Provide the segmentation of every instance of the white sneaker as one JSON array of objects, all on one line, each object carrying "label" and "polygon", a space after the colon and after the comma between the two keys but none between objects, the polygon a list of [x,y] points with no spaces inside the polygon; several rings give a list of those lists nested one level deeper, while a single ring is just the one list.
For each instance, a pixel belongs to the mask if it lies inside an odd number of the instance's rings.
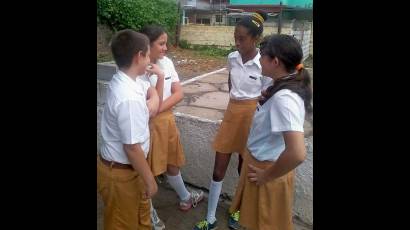
[{"label": "white sneaker", "polygon": [[199,190],[199,192],[192,190],[191,193],[191,197],[186,201],[180,201],[179,206],[180,210],[184,211],[188,211],[189,209],[194,208],[196,207],[198,203],[202,201],[204,197],[204,195],[203,191]]},{"label": "white sneaker", "polygon": [[153,230],[161,230],[165,229],[165,225],[163,221],[159,218],[155,209],[153,208],[152,207],[151,213],[152,229]]}]

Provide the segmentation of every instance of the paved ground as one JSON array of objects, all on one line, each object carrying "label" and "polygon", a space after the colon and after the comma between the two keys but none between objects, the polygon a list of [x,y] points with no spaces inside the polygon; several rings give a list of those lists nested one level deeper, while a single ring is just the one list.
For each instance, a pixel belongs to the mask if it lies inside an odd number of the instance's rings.
[{"label": "paved ground", "polygon": [[[177,195],[167,183],[165,182],[159,184],[159,190],[153,201],[154,206],[158,212],[158,216],[165,222],[166,230],[188,230],[192,229],[195,223],[206,217],[207,207],[207,197],[194,209],[187,212],[183,212],[177,209]],[[230,230],[227,226],[228,210],[231,201],[221,198],[219,204],[216,215],[218,220],[218,230]],[[103,230],[103,204],[98,194],[97,197],[97,230]],[[298,220],[294,220],[295,225],[295,230],[309,230],[313,229],[312,226],[308,226]],[[187,188],[191,190],[191,187]]]},{"label": "paved ground", "polygon": [[[212,120],[222,120],[225,111],[229,101],[228,76],[228,72],[225,68],[220,71],[203,77],[199,76],[197,80],[193,81],[183,82],[184,99],[176,105],[174,111]],[[307,118],[305,124],[305,136],[309,136],[312,135],[312,125],[313,123],[312,118]],[[308,68],[309,72],[313,80],[313,68]]]}]

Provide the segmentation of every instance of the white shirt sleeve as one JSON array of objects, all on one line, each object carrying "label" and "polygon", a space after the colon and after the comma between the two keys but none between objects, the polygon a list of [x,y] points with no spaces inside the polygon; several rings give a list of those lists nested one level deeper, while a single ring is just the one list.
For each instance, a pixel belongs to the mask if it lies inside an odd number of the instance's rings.
[{"label": "white shirt sleeve", "polygon": [[303,126],[305,113],[303,100],[295,93],[291,92],[288,90],[280,90],[273,96],[270,110],[271,130],[274,133],[278,132],[291,131],[295,131],[304,132]]},{"label": "white shirt sleeve", "polygon": [[[151,79],[147,75],[145,76],[144,77],[144,78],[142,82],[143,82],[143,90],[145,93],[146,95],[147,93],[148,88],[150,88],[151,87],[153,83]],[[155,87],[155,86],[156,85],[152,86]]]},{"label": "white shirt sleeve", "polygon": [[181,81],[179,79],[178,73],[177,73],[174,65],[172,61],[169,58],[169,63],[168,65],[170,69],[170,72],[172,76],[171,75],[172,82],[177,82]]},{"label": "white shirt sleeve", "polygon": [[145,104],[144,104],[139,100],[128,100],[120,103],[117,107],[117,114],[118,112],[117,120],[120,133],[121,142],[124,144],[130,144],[143,143],[145,140],[145,135],[148,129],[147,120],[142,116],[147,116],[146,111],[144,108]]}]

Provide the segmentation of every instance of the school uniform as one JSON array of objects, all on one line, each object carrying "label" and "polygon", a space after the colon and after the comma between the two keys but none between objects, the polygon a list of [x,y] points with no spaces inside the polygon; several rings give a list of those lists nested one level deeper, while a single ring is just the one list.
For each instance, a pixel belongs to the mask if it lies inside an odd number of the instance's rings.
[{"label": "school uniform", "polygon": [[223,120],[213,143],[213,147],[217,152],[226,153],[238,152],[240,154],[245,148],[248,135],[254,112],[257,104],[258,98],[261,94],[261,91],[272,85],[272,79],[261,75],[261,66],[259,61],[260,55],[259,53],[252,59],[243,64],[241,54],[237,51],[228,54],[228,70],[230,74],[231,85],[230,98]]},{"label": "school uniform", "polygon": [[97,190],[101,194],[104,205],[104,229],[109,230],[118,230],[122,229],[131,230],[151,230],[150,209],[150,201],[143,198],[145,187],[141,177],[132,166],[123,147],[124,144],[140,144],[146,158],[149,151],[150,138],[148,121],[149,119],[149,113],[146,103],[146,96],[147,88],[140,79],[133,80],[120,70],[113,77],[108,86],[106,103],[102,116],[101,124],[102,144],[100,150],[100,154],[97,158]]},{"label": "school uniform", "polygon": [[[151,139],[150,151],[148,155],[148,161],[154,176],[159,175],[167,171],[167,164],[179,167],[185,165],[185,158],[182,145],[181,144],[179,131],[176,125],[175,118],[171,109],[160,113],[151,119],[149,123],[150,127]],[[164,73],[164,78],[163,101],[172,95],[171,89],[172,83],[179,82],[179,78],[172,61],[167,57],[162,57],[164,58],[158,59],[156,63]],[[149,80],[151,86],[156,87],[157,76],[150,76],[149,78],[146,77],[142,79]]]},{"label": "school uniform", "polygon": [[292,208],[294,188],[294,170],[280,177],[268,182],[263,185],[257,186],[254,182],[250,182],[247,175],[249,170],[248,164],[251,164],[262,169],[266,169],[274,165],[277,160],[285,149],[285,145],[283,136],[283,132],[288,131],[294,131],[303,132],[303,127],[305,112],[303,99],[293,92],[287,89],[284,89],[279,91],[263,104],[262,106],[258,105],[254,115],[252,125],[247,143],[247,147],[242,156],[244,160],[238,185],[233,202],[230,208],[230,213],[239,210],[241,214],[239,222],[243,226],[250,230],[293,230],[292,217]]}]

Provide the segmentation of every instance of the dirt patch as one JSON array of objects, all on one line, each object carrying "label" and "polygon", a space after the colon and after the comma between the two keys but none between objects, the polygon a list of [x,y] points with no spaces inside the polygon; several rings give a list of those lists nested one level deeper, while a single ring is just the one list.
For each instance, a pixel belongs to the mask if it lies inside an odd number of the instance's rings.
[{"label": "dirt patch", "polygon": [[198,51],[192,50],[187,49],[177,48],[171,46],[168,48],[168,52],[167,56],[172,60],[179,75],[181,81],[183,81],[191,78],[197,76],[219,69],[226,67],[226,57],[216,57],[201,55]]},{"label": "dirt patch", "polygon": [[[171,47],[169,47],[167,56],[172,60],[175,66],[177,72],[181,82],[197,76],[213,71],[226,67],[226,57],[216,57],[201,55],[200,52],[193,50],[178,48]],[[100,41],[97,40],[97,62],[104,62],[113,61],[111,53],[108,47],[108,41],[100,39]]]}]

